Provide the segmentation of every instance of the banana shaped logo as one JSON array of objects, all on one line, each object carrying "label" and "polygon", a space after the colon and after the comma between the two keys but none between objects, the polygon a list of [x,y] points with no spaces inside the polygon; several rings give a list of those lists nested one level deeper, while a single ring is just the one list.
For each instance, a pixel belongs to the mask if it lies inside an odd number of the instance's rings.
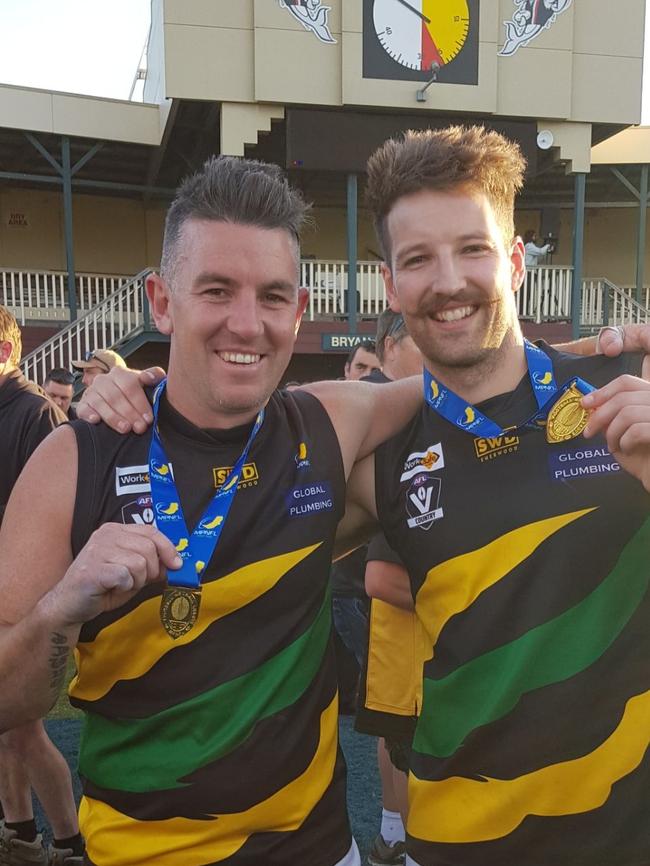
[{"label": "banana shaped logo", "polygon": [[542,378],[539,379],[539,383],[543,385],[547,385],[551,384],[553,377],[553,375],[551,371],[547,371]]},{"label": "banana shaped logo", "polygon": [[464,422],[467,426],[474,422],[475,418],[475,412],[473,408],[467,405],[465,412]]},{"label": "banana shaped logo", "polygon": [[440,392],[439,391],[439,387],[436,381],[432,379],[431,384],[431,391],[432,399],[436,400],[438,397]]},{"label": "banana shaped logo", "polygon": [[179,508],[179,504],[177,502],[173,502],[166,508],[160,508],[161,512],[167,515],[174,515],[178,512]]},{"label": "banana shaped logo", "polygon": [[223,521],[223,516],[216,516],[212,521],[208,522],[204,522],[201,524],[202,528],[207,529],[212,529],[218,527]]},{"label": "banana shaped logo", "polygon": [[188,548],[189,544],[189,540],[186,538],[181,538],[176,546],[176,549],[178,552],[182,552]]},{"label": "banana shaped logo", "polygon": [[195,564],[195,569],[197,574],[199,574],[204,570],[205,566],[205,562],[198,560]]},{"label": "banana shaped logo", "polygon": [[229,480],[228,484],[223,487],[222,488],[221,492],[224,492],[229,490],[238,483],[239,477],[238,475],[234,475],[230,481]]},{"label": "banana shaped logo", "polygon": [[300,443],[298,455],[299,460],[305,460],[307,456],[307,448],[305,443],[303,442],[304,443]]},{"label": "banana shaped logo", "polygon": [[167,464],[155,465],[154,463],[154,468],[157,473],[163,477],[169,475],[169,467]]}]

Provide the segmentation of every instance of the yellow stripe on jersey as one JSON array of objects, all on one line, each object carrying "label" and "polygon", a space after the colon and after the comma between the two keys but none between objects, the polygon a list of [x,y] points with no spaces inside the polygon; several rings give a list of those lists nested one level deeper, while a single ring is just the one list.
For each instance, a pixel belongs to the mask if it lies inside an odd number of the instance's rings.
[{"label": "yellow stripe on jersey", "polygon": [[[321,543],[253,563],[203,586],[200,611],[197,621],[191,631],[175,640],[170,637],[159,622],[160,597],[156,596],[143,602],[132,611],[102,630],[93,641],[78,644],[75,653],[78,675],[72,680],[69,691],[72,697],[88,701],[96,700],[108,693],[118,680],[130,680],[140,678],[162,657],[172,649],[190,643],[217,620],[253,602],[275,586],[283,576],[319,547]],[[143,634],[148,635],[145,641],[140,638]]]},{"label": "yellow stripe on jersey", "polygon": [[[534,552],[536,548],[557,531],[595,509],[590,508],[535,522],[510,531],[482,548],[458,556],[439,564],[429,571],[416,597],[416,612],[430,638],[430,647],[434,648],[442,629],[451,617],[469,608],[481,593],[499,581]],[[425,661],[431,658],[433,653],[430,648]]]},{"label": "yellow stripe on jersey", "polygon": [[197,820],[177,818],[147,822],[134,819],[115,810],[106,804],[87,797],[82,798],[79,814],[81,831],[85,838],[88,855],[93,862],[102,866],[199,866],[224,860],[236,853],[253,833],[294,831],[299,828],[323,796],[333,777],[337,748],[338,700],[337,696],[321,714],[319,743],[314,757],[304,773],[265,800],[243,812],[211,816],[214,820]]},{"label": "yellow stripe on jersey", "polygon": [[582,813],[599,808],[607,801],[614,784],[635,770],[642,760],[650,742],[650,691],[628,700],[621,723],[608,738],[591,753],[569,761],[551,765],[512,780],[452,778],[440,781],[420,780],[412,774],[409,779],[409,802],[408,833],[419,839],[437,843],[474,843],[502,838],[513,832],[527,816],[554,817]]}]

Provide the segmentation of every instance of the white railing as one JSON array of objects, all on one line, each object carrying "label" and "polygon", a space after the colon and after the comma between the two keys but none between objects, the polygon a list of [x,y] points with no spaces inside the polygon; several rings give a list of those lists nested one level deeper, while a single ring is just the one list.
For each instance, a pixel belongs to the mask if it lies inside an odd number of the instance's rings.
[{"label": "white railing", "polygon": [[[55,366],[69,367],[72,359],[81,358],[90,350],[114,346],[143,324],[148,324],[148,309],[144,292],[144,278],[148,269],[124,283],[124,277],[99,277],[95,275],[80,275],[78,279],[79,297],[88,310],[24,359],[22,366],[26,377],[42,382],[48,369]],[[518,293],[519,317],[537,322],[570,320],[572,268],[555,266],[528,269],[526,281]],[[307,320],[345,318],[347,314],[348,266],[344,260],[303,260],[301,264],[301,284],[310,289]],[[621,289],[605,279],[588,279],[583,281],[581,304],[581,328],[594,329],[605,323],[624,324],[650,321],[650,310],[634,301],[631,288]],[[51,315],[52,319],[63,319],[68,314],[63,304],[65,275],[52,272],[23,272],[23,278],[7,279],[8,291],[0,281],[4,293],[0,298],[13,311],[22,310],[26,317],[30,309],[52,310],[58,296],[62,315]],[[385,291],[379,262],[359,262],[357,272],[357,308],[359,317],[375,317],[386,307]],[[36,304],[37,297],[46,300],[39,309]],[[44,273],[50,280],[37,282]],[[98,297],[99,303],[91,304]],[[106,294],[115,285],[112,293]],[[0,271],[4,275],[13,273]]]},{"label": "white railing", "polygon": [[544,321],[563,320],[569,320],[571,316],[571,290],[573,269],[569,267],[557,266],[540,266],[527,269],[526,278],[518,293],[518,313],[520,318],[530,320],[539,323]]},{"label": "white railing", "polygon": [[[0,303],[10,310],[20,324],[24,326],[26,321],[51,320],[55,322],[69,321],[70,316],[67,287],[67,272],[42,270],[28,271],[0,269]],[[106,298],[131,278],[126,275],[109,275],[78,273],[76,279],[77,309],[80,314],[87,312]]]},{"label": "white railing", "polygon": [[[641,305],[650,309],[650,286],[644,286],[641,291]],[[636,300],[636,286],[626,285],[620,285],[619,288],[635,300]]]},{"label": "white railing", "polygon": [[581,303],[581,326],[587,328],[595,328],[605,324],[612,325],[646,323],[650,321],[650,310],[642,305],[637,303],[629,290],[618,287],[605,278],[583,280],[583,289]]},{"label": "white railing", "polygon": [[[301,261],[301,285],[310,289],[309,303],[307,313],[308,319],[312,321],[319,318],[342,318],[347,316],[348,264],[345,260],[308,260]],[[360,261],[357,265],[357,314],[362,317],[371,317],[379,315],[387,305],[384,285],[379,262]]]},{"label": "white railing", "polygon": [[151,270],[147,269],[123,284],[107,298],[44,343],[22,360],[21,367],[26,378],[41,383],[51,367],[64,367],[69,369],[73,360],[84,358],[88,352],[101,348],[109,348],[126,339],[140,326],[148,323],[148,310],[144,290],[145,277]]}]

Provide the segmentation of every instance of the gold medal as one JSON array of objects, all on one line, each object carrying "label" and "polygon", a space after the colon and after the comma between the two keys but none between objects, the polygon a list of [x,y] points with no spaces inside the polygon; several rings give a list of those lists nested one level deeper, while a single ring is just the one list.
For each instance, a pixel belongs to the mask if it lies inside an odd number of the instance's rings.
[{"label": "gold medal", "polygon": [[176,639],[190,631],[197,621],[199,611],[201,595],[200,588],[196,589],[177,586],[176,587],[166,586],[161,600],[160,613],[160,618],[163,626],[172,639]]},{"label": "gold medal", "polygon": [[584,396],[574,384],[561,396],[553,406],[548,415],[546,427],[546,438],[549,443],[557,443],[577,437],[582,433],[588,421],[589,413],[581,405],[580,401]]}]

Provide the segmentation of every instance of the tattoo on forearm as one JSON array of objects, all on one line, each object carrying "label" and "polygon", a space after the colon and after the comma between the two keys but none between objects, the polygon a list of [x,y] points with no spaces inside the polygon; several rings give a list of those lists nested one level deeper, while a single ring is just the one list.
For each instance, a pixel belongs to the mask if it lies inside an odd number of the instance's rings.
[{"label": "tattoo on forearm", "polygon": [[50,671],[50,687],[53,692],[58,693],[62,686],[65,679],[69,648],[68,640],[66,636],[55,632],[50,637],[51,649],[48,664]]}]

